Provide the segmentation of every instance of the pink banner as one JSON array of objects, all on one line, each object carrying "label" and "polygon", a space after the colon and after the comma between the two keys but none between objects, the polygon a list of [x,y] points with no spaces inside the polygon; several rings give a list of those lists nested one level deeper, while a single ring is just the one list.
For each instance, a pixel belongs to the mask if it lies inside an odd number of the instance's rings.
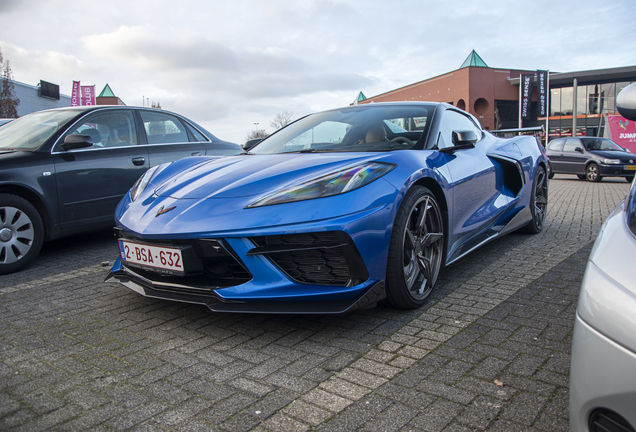
[{"label": "pink banner", "polygon": [[95,97],[96,99],[95,91],[95,87],[94,85],[92,86],[81,86],[82,105],[87,106],[96,105],[96,102]]},{"label": "pink banner", "polygon": [[73,81],[72,89],[71,102],[71,106],[80,106],[80,98],[81,100],[80,93],[80,81]]},{"label": "pink banner", "polygon": [[620,146],[627,149],[633,153],[636,153],[636,121],[628,120],[619,115],[608,115],[607,118],[608,123],[611,134],[610,138]]}]

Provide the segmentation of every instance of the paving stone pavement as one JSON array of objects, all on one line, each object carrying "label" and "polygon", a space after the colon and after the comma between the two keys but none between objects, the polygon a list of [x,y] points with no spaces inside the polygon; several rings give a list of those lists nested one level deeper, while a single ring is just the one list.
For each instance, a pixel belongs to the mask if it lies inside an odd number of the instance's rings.
[{"label": "paving stone pavement", "polygon": [[557,175],[550,185],[548,215],[544,232],[535,236],[512,234],[494,241],[444,270],[431,300],[419,310],[402,311],[383,306],[344,315],[273,315],[212,313],[203,307],[144,298],[118,285],[102,283],[106,270],[100,262],[116,258],[116,244],[108,232],[48,244],[35,265],[23,272],[0,277],[0,430],[119,431],[346,431],[568,431],[568,380],[572,329],[579,286],[592,243],[604,219],[629,190],[627,182],[616,180],[591,183]]}]

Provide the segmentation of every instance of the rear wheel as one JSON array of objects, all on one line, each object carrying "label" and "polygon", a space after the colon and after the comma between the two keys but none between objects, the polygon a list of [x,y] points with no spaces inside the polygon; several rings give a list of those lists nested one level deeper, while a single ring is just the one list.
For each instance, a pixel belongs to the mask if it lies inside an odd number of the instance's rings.
[{"label": "rear wheel", "polygon": [[441,210],[433,193],[427,188],[420,186],[415,186],[408,191],[401,204],[397,213],[390,242],[387,271],[387,300],[392,306],[405,309],[411,309],[421,306],[432,292],[441,268],[444,246],[444,227]]},{"label": "rear wheel", "polygon": [[12,273],[22,269],[31,263],[37,256],[42,246],[44,232],[41,217],[35,208],[27,201],[19,196],[8,194],[0,194],[0,274]]},{"label": "rear wheel", "polygon": [[600,182],[602,180],[602,176],[600,174],[598,165],[595,163],[590,163],[586,168],[586,177],[588,181],[596,182]]},{"label": "rear wheel", "polygon": [[544,170],[540,165],[536,171],[533,185],[532,196],[530,204],[530,208],[532,216],[532,220],[520,230],[523,232],[530,234],[537,234],[541,232],[543,228],[547,211],[548,193],[546,175]]},{"label": "rear wheel", "polygon": [[551,179],[554,177],[554,173],[552,169],[550,164],[548,164],[548,178]]}]

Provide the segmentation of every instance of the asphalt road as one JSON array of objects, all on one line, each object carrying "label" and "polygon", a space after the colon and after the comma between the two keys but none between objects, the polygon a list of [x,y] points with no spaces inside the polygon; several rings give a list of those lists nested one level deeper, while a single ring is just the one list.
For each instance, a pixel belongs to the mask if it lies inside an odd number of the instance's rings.
[{"label": "asphalt road", "polygon": [[384,306],[339,316],[230,314],[211,313],[204,307],[143,298],[121,286],[102,283],[107,269],[101,262],[114,260],[118,251],[110,231],[48,243],[35,264],[23,272],[0,277],[0,430],[121,431],[248,431],[360,430],[369,431],[568,431],[568,380],[572,329],[579,287],[588,253],[604,219],[628,191],[629,184],[617,178],[594,184],[566,176],[557,176],[550,182],[548,215],[544,232],[535,236],[512,234],[494,241],[444,270],[432,299],[417,311],[400,311]]}]

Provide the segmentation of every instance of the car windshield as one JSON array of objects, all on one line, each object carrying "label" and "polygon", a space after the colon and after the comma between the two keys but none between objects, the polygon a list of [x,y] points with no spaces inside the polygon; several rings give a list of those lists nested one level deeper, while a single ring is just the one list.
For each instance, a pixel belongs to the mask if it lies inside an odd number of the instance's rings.
[{"label": "car windshield", "polygon": [[252,154],[273,154],[303,152],[370,152],[400,150],[422,147],[427,135],[434,106],[430,105],[405,106],[401,105],[390,106],[377,104],[367,104],[359,106],[324,112],[305,117],[278,131],[251,150]]},{"label": "car windshield", "polygon": [[12,150],[33,151],[38,149],[54,134],[67,124],[68,121],[78,115],[78,111],[74,110],[53,110],[36,112],[22,117],[4,125],[0,129],[0,150]]},{"label": "car windshield", "polygon": [[585,147],[588,151],[624,151],[624,149],[614,142],[608,139],[598,138],[581,138],[582,141]]}]

